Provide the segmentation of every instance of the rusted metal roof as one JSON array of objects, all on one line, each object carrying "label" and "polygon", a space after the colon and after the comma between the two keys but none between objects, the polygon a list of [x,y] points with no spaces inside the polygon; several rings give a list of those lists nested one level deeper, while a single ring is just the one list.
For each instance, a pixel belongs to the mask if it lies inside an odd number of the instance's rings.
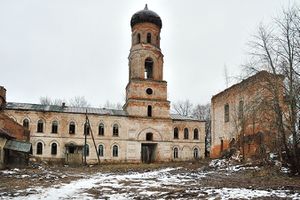
[{"label": "rusted metal roof", "polygon": [[123,110],[107,109],[103,108],[83,107],[71,107],[67,106],[49,105],[34,104],[24,103],[20,103],[8,102],[6,105],[6,109],[11,110],[29,110],[33,111],[52,112],[72,113],[74,113],[85,114],[86,112],[89,114],[104,115],[121,116],[125,116],[127,115],[125,111]]},{"label": "rusted metal roof", "polygon": [[14,140],[8,140],[5,145],[4,148],[5,149],[7,149],[21,152],[28,153],[30,152],[31,148],[31,143],[18,141]]},{"label": "rusted metal roof", "polygon": [[178,114],[170,114],[171,118],[174,120],[190,121],[202,121],[204,120],[200,120],[192,117],[180,115]]},{"label": "rusted metal roof", "polygon": [[0,136],[8,139],[14,138],[9,132],[4,129],[0,128]]}]

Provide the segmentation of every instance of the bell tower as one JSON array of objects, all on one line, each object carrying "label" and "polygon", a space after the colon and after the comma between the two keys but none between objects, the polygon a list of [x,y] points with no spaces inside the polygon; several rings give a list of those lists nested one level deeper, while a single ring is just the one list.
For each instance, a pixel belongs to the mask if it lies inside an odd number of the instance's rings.
[{"label": "bell tower", "polygon": [[154,12],[148,9],[147,4],[143,10],[139,11],[133,15],[131,19],[132,41],[129,57],[129,81],[126,87],[126,101],[124,108],[127,112],[129,116],[147,117],[156,118],[170,118],[169,109],[170,111],[170,103],[167,99],[167,82],[163,80],[163,55],[160,48],[160,33],[162,26],[162,22],[159,16]]}]

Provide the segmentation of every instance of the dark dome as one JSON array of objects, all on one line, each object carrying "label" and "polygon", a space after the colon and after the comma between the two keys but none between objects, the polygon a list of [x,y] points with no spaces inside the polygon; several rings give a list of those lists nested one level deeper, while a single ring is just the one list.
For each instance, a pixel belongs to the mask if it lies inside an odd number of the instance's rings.
[{"label": "dark dome", "polygon": [[134,14],[131,19],[131,27],[139,23],[142,23],[147,22],[152,23],[156,25],[160,28],[162,28],[162,23],[161,19],[158,14],[150,10],[148,10],[147,3],[144,9],[144,10],[139,11]]}]

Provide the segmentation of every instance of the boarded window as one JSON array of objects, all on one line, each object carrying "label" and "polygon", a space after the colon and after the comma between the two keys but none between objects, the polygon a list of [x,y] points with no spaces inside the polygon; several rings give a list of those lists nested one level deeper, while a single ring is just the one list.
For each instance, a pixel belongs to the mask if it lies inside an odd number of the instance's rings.
[{"label": "boarded window", "polygon": [[178,158],[178,148],[176,146],[173,150],[173,155],[174,159]]},{"label": "boarded window", "polygon": [[224,120],[225,122],[229,122],[229,106],[227,103],[224,107]]},{"label": "boarded window", "polygon": [[118,157],[118,147],[119,146],[115,145],[113,147],[113,157]]},{"label": "boarded window", "polygon": [[52,124],[52,133],[57,133],[58,131],[58,122],[57,121],[53,121]]},{"label": "boarded window", "polygon": [[119,128],[117,124],[114,124],[113,127],[113,136],[119,136]]},{"label": "boarded window", "polygon": [[198,140],[199,138],[199,132],[197,128],[195,128],[194,131],[194,140]]},{"label": "boarded window", "polygon": [[43,153],[43,144],[40,142],[38,142],[37,145],[36,154],[38,155],[42,155]]},{"label": "boarded window", "polygon": [[175,127],[174,130],[174,139],[179,139],[179,131],[177,127]]},{"label": "boarded window", "polygon": [[188,128],[184,128],[184,139],[188,139],[189,137],[189,133]]},{"label": "boarded window", "polygon": [[42,133],[43,131],[43,127],[44,129],[43,125],[44,126],[43,120],[39,120],[37,126],[37,132]]},{"label": "boarded window", "polygon": [[69,127],[69,134],[75,134],[75,123],[74,122],[70,122]]},{"label": "boarded window", "polygon": [[52,143],[51,148],[51,155],[57,155],[57,144],[56,143]]},{"label": "boarded window", "polygon": [[103,145],[99,145],[98,148],[98,155],[101,157],[105,156],[104,155],[104,146]]},{"label": "boarded window", "polygon": [[98,131],[98,135],[104,136],[104,125],[105,124],[101,123],[99,125]]}]

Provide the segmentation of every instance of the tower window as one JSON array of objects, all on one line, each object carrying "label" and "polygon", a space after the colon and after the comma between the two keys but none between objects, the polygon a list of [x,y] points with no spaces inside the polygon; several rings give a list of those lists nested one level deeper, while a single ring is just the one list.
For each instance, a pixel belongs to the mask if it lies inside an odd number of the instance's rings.
[{"label": "tower window", "polygon": [[153,90],[151,88],[147,88],[146,91],[147,94],[149,95],[153,94]]},{"label": "tower window", "polygon": [[152,75],[153,71],[153,60],[151,58],[147,58],[145,61],[145,79],[148,79],[153,78],[153,73]]},{"label": "tower window", "polygon": [[197,128],[195,128],[194,131],[194,140],[198,140],[199,138],[199,132]]},{"label": "tower window", "polygon": [[137,43],[138,45],[141,41],[141,36],[139,32],[137,35]]},{"label": "tower window", "polygon": [[147,43],[151,43],[151,33],[147,33]]},{"label": "tower window", "polygon": [[148,105],[147,111],[147,115],[148,117],[152,117],[152,106],[150,105]]}]

